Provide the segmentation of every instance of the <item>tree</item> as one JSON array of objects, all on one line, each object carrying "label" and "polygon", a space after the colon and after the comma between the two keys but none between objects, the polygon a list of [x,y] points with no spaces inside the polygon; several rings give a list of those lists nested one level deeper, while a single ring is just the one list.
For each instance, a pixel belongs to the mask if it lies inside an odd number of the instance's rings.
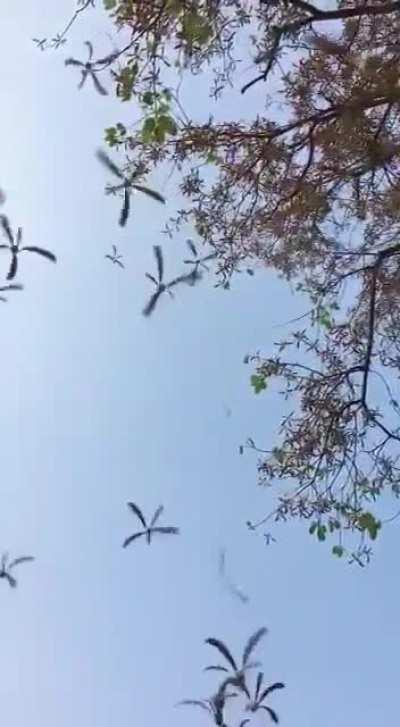
[{"label": "tree", "polygon": [[224,642],[215,638],[207,638],[206,643],[216,648],[229,664],[230,670],[225,666],[217,665],[206,666],[205,671],[215,671],[222,672],[229,675],[225,678],[224,685],[230,684],[245,693],[249,700],[251,699],[249,691],[246,682],[246,673],[260,664],[257,662],[250,662],[249,658],[260,640],[266,635],[267,631],[266,627],[260,627],[248,640],[244,649],[240,668]]},{"label": "tree", "polygon": [[16,578],[12,575],[11,571],[17,566],[24,563],[34,561],[34,556],[22,556],[9,561],[9,554],[4,552],[1,558],[0,571],[0,579],[5,579],[8,583],[11,588],[17,588],[17,582]]},{"label": "tree", "polygon": [[[241,0],[103,0],[116,29],[128,35],[128,41],[102,68],[101,74],[111,72],[116,94],[124,103],[133,100],[142,110],[142,125],[131,130],[119,123],[105,131],[108,145],[127,154],[127,170],[139,167],[146,173],[165,163],[180,171],[179,188],[186,202],[166,228],[170,233],[191,222],[199,239],[215,252],[218,281],[226,287],[243,265],[271,267],[310,303],[309,310],[272,356],[250,356],[255,368],[251,381],[257,394],[274,378],[281,382],[292,412],[282,418],[278,443],[263,448],[248,442],[260,455],[258,466],[261,484],[289,483],[269,514],[250,527],[261,527],[267,519],[302,518],[322,542],[330,532],[336,538],[332,552],[364,564],[381,526],[378,496],[399,495],[400,406],[393,391],[400,367],[399,322],[400,265],[399,218],[400,22],[399,3],[344,0],[328,11],[304,0],[261,0],[252,4]],[[222,120],[195,118],[181,101],[180,87],[187,78],[193,94],[200,71],[207,70],[211,95],[218,104],[228,86],[237,90],[238,117]],[[259,114],[248,120],[247,96],[256,93],[260,96]],[[241,72],[250,55],[252,59],[246,80]]]},{"label": "tree", "polygon": [[97,73],[101,70],[102,65],[109,63],[109,56],[103,59],[99,59],[95,61],[92,60],[94,51],[92,43],[90,41],[86,41],[85,43],[88,49],[88,56],[87,61],[81,61],[72,57],[65,59],[65,66],[71,66],[80,68],[81,79],[78,85],[78,89],[82,89],[89,77],[90,77],[97,92],[101,95],[107,95],[107,90],[102,86],[97,77]]},{"label": "tree", "polygon": [[[130,198],[133,191],[139,191],[152,198],[164,204],[165,200],[161,194],[145,186],[137,184],[135,180],[139,179],[141,175],[140,169],[136,168],[127,175],[124,175],[122,171],[117,167],[103,150],[97,150],[97,158],[106,168],[110,172],[119,180],[119,184],[105,188],[108,193],[114,194],[119,191],[123,193],[123,204],[120,215],[119,221],[119,225],[124,227],[128,219],[130,211]],[[95,72],[91,71],[92,75]]]},{"label": "tree", "polygon": [[110,254],[105,254],[105,259],[107,259],[111,261],[113,265],[116,264],[121,268],[124,269],[124,265],[121,260],[123,256],[119,254],[116,245],[112,244],[112,253]]},{"label": "tree", "polygon": [[145,306],[142,312],[144,316],[148,317],[153,313],[160,297],[166,292],[170,297],[174,297],[171,289],[179,285],[184,284],[192,286],[201,279],[202,275],[198,270],[197,264],[190,273],[181,275],[173,279],[167,283],[164,282],[164,260],[161,246],[155,245],[153,249],[157,267],[157,278],[146,271],[145,276],[152,282],[156,289]]},{"label": "tree", "polygon": [[263,676],[263,672],[258,672],[256,684],[253,700],[252,698],[246,708],[246,709],[254,713],[261,709],[267,712],[273,722],[277,724],[279,720],[277,713],[270,706],[263,704],[269,695],[278,690],[285,688],[284,682],[275,682],[265,688],[261,691]]},{"label": "tree", "polygon": [[219,727],[226,727],[224,720],[224,710],[227,699],[237,696],[237,693],[226,693],[224,683],[218,690],[218,692],[210,698],[198,700],[188,699],[182,700],[175,706],[194,706],[199,707],[208,712],[211,716],[215,724]]},{"label": "tree", "polygon": [[[198,700],[187,699],[179,702],[177,706],[183,705],[199,707],[208,712],[219,727],[226,727],[225,718],[225,712],[227,700],[233,697],[239,697],[244,694],[250,700],[244,708],[246,712],[256,713],[259,709],[265,710],[273,722],[278,723],[279,719],[275,710],[268,706],[262,704],[270,694],[285,687],[282,682],[276,682],[265,688],[260,694],[263,678],[263,672],[258,672],[253,700],[247,686],[245,677],[248,671],[260,663],[249,662],[249,657],[267,631],[266,627],[261,627],[247,641],[243,653],[241,667],[239,668],[234,658],[225,643],[219,639],[207,638],[205,643],[215,647],[224,657],[230,666],[230,670],[223,666],[215,666],[207,667],[205,671],[223,672],[223,681],[218,687],[217,691],[211,698]],[[239,722],[239,727],[243,727],[250,721],[247,717]],[[227,692],[230,686],[236,687],[239,692]]]},{"label": "tree", "polygon": [[149,546],[151,544],[152,536],[155,534],[172,534],[176,535],[179,534],[179,528],[171,526],[163,527],[155,526],[158,520],[165,508],[161,505],[157,508],[151,519],[149,525],[140,509],[134,502],[128,502],[127,504],[129,508],[138,519],[143,527],[143,529],[131,535],[124,540],[122,548],[125,548],[138,538],[145,536]]},{"label": "tree", "polygon": [[[20,284],[8,284],[0,286],[0,293],[12,290],[23,290],[23,286]],[[7,302],[7,298],[1,295],[0,296],[0,300],[3,302]]]},{"label": "tree", "polygon": [[[49,250],[36,246],[21,246],[22,238],[22,228],[18,227],[16,235],[13,232],[10,226],[9,221],[6,215],[2,214],[0,217],[0,224],[3,233],[7,240],[7,244],[1,244],[0,249],[9,249],[11,257],[9,270],[7,276],[7,280],[13,280],[17,274],[18,268],[18,255],[22,252],[33,252],[55,263],[57,260],[56,256]],[[16,289],[14,285],[12,289]],[[21,289],[19,285],[17,289]]]}]

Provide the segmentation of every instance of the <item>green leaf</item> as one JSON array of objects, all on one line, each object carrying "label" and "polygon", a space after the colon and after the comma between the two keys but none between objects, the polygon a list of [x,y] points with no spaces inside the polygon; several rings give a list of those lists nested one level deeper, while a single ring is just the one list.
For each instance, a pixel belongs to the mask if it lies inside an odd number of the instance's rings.
[{"label": "green leaf", "polygon": [[360,515],[357,520],[358,527],[364,532],[367,531],[369,536],[371,540],[375,540],[377,536],[378,532],[381,527],[381,522],[375,519],[373,515],[369,512],[365,512]]},{"label": "green leaf", "polygon": [[148,117],[145,121],[143,125],[141,133],[142,139],[145,143],[153,140],[154,136],[154,130],[156,125],[154,117]]},{"label": "green leaf", "polygon": [[332,326],[332,321],[329,310],[326,307],[322,306],[318,309],[317,316],[317,320],[318,324],[327,329],[330,329]]},{"label": "green leaf", "polygon": [[148,91],[146,91],[142,96],[141,101],[142,99],[142,103],[148,106],[150,106],[154,103],[153,102],[154,97],[152,92]]},{"label": "green leaf", "polygon": [[103,0],[105,10],[108,11],[109,11],[115,8],[117,0]]},{"label": "green leaf", "polygon": [[332,553],[336,556],[340,558],[343,556],[344,552],[345,552],[343,547],[339,545],[335,545],[332,549]]},{"label": "green leaf", "polygon": [[212,35],[212,29],[211,25],[204,21],[197,29],[195,40],[201,45],[205,45]]},{"label": "green leaf", "polygon": [[154,140],[162,144],[165,140],[166,132],[164,128],[157,123],[156,123],[153,134]]},{"label": "green leaf", "polygon": [[117,142],[117,131],[115,127],[105,128],[105,140],[107,144],[111,147],[115,145]]},{"label": "green leaf", "polygon": [[273,455],[278,462],[278,463],[282,464],[283,463],[285,459],[285,455],[283,450],[277,447],[274,447],[272,451]]},{"label": "green leaf", "polygon": [[136,62],[131,65],[125,67],[121,71],[116,77],[117,83],[116,92],[118,97],[123,101],[129,101],[132,97],[134,84],[135,82],[138,70],[138,65]]},{"label": "green leaf", "polygon": [[217,157],[215,153],[211,152],[209,152],[206,156],[206,163],[209,164],[215,163],[217,161]]},{"label": "green leaf", "polygon": [[317,521],[314,521],[311,525],[309,529],[309,534],[313,535],[316,530],[318,525]]},{"label": "green leaf", "polygon": [[201,45],[205,44],[212,34],[212,28],[208,21],[195,11],[191,11],[186,13],[183,19],[182,28],[182,34],[184,39],[191,43],[196,42]]},{"label": "green leaf", "polygon": [[176,134],[177,130],[176,124],[174,120],[171,116],[167,115],[160,115],[157,120],[157,126],[163,134],[168,134],[172,135]]},{"label": "green leaf", "polygon": [[105,141],[110,147],[114,147],[125,142],[126,140],[126,135],[127,131],[125,126],[118,122],[115,127],[110,127],[105,129]]},{"label": "green leaf", "polygon": [[335,531],[333,530],[340,529],[340,522],[336,519],[334,519],[330,518],[328,522],[329,532],[330,530],[331,533]]},{"label": "green leaf", "polygon": [[326,526],[322,525],[318,525],[317,530],[317,536],[318,540],[322,542],[326,540],[326,530],[327,532]]},{"label": "green leaf", "polygon": [[254,389],[254,393],[258,394],[267,388],[267,383],[266,385],[265,377],[261,374],[253,374],[250,379],[251,385]]},{"label": "green leaf", "polygon": [[184,9],[184,5],[182,1],[183,0],[169,0],[166,7],[166,11],[171,15],[179,15],[182,11]]}]

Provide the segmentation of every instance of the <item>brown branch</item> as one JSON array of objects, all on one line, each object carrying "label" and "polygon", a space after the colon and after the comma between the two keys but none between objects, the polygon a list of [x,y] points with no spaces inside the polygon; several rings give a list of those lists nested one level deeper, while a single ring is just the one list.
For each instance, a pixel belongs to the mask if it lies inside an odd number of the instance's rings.
[{"label": "brown branch", "polygon": [[364,406],[366,406],[366,402],[368,381],[373,347],[375,327],[376,299],[376,290],[377,276],[381,263],[381,258],[378,258],[377,263],[372,268],[371,294],[370,299],[367,346],[365,355],[363,379],[362,386],[361,399]]},{"label": "brown branch", "polygon": [[370,420],[374,422],[379,429],[386,434],[388,439],[393,439],[400,442],[400,436],[391,431],[383,424],[379,420],[374,413],[369,410],[368,406],[364,406]]},{"label": "brown branch", "polygon": [[156,15],[150,23],[149,25],[144,27],[128,44],[118,51],[110,55],[110,61],[108,65],[115,62],[119,57],[131,49],[142,37],[151,33],[157,24],[160,20],[167,5],[167,0],[163,0]]},{"label": "brown branch", "polygon": [[375,131],[374,138],[377,139],[384,128],[389,117],[393,107],[393,103],[388,103],[388,104],[383,114],[376,132]]},{"label": "brown branch", "polygon": [[[353,269],[344,273],[340,273],[337,278],[328,283],[320,289],[322,293],[324,295],[333,290],[338,286],[342,285],[343,281],[350,277],[354,275],[358,275],[362,273],[371,271],[375,267],[371,265],[367,265],[359,268]],[[361,256],[364,253],[360,253]]]},{"label": "brown branch", "polygon": [[63,38],[66,34],[73,24],[77,19],[80,13],[84,12],[89,6],[94,6],[93,0],[85,0],[87,1],[83,2],[81,6],[77,9],[72,17],[66,26],[64,30],[60,35],[60,38]]},{"label": "brown branch", "polygon": [[320,10],[310,3],[309,3],[304,0],[289,0],[289,4],[296,8],[296,9],[300,9],[305,11],[311,13],[312,16],[314,16],[320,12],[322,12]]},{"label": "brown branch", "polygon": [[[368,410],[369,415],[371,415],[366,402],[367,396],[368,381],[369,377],[373,348],[375,329],[376,301],[377,275],[385,259],[394,255],[400,252],[400,243],[378,253],[376,263],[371,268],[372,275],[370,300],[369,305],[368,331],[366,352],[363,367],[364,371],[363,376],[361,396],[362,406]],[[387,434],[390,432],[377,420],[373,414],[372,417],[379,427]]]},{"label": "brown branch", "polygon": [[314,22],[321,22],[333,20],[347,19],[357,17],[373,17],[392,13],[400,10],[400,0],[390,3],[384,3],[380,5],[366,5],[364,2],[361,6],[350,8],[343,8],[335,10],[321,10],[304,0],[289,0],[290,4],[297,9],[302,10],[311,14],[295,22],[284,24],[281,28],[277,27],[272,28],[275,35],[267,66],[263,72],[242,87],[241,92],[243,94],[254,85],[261,81],[266,81],[274,63],[282,37],[288,34],[296,31]]},{"label": "brown branch", "polygon": [[[299,128],[308,124],[314,125],[315,127],[325,122],[332,121],[347,110],[365,110],[383,105],[389,103],[400,102],[400,90],[397,90],[391,94],[391,98],[387,95],[353,102],[343,103],[316,112],[300,118],[294,121],[270,131],[254,132],[250,131],[245,133],[241,131],[235,132],[239,137],[252,136],[255,138],[266,138],[271,141]],[[220,135],[232,138],[236,135],[234,131],[221,131]]]},{"label": "brown branch", "polygon": [[255,84],[262,80],[266,80],[271,70],[274,63],[279,46],[282,35],[281,30],[274,28],[275,37],[273,45],[269,53],[269,57],[267,65],[263,73],[256,77],[246,84],[241,88],[241,94],[243,94]]},{"label": "brown branch", "polygon": [[78,18],[80,14],[90,7],[94,7],[94,0],[83,0],[80,6],[76,10],[66,25],[64,29],[61,33],[57,34],[50,45],[50,47],[58,48],[65,41],[65,37],[72,26]]},{"label": "brown branch", "polygon": [[[400,4],[399,0],[392,3],[384,3],[376,5],[365,5],[349,8],[343,8],[335,10],[321,10],[317,8],[309,3],[302,0],[289,0],[290,4],[293,6],[311,13],[310,17],[298,22],[306,25],[309,22],[330,20],[345,19],[363,16],[374,16],[388,14],[400,10]],[[286,26],[286,28],[298,25],[294,23]]]}]

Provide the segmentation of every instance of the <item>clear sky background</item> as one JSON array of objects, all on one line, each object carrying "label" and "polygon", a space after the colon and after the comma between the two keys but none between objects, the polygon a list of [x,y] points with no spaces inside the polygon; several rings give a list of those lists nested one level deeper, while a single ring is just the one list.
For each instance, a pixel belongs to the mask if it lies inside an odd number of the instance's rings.
[{"label": "clear sky background", "polygon": [[[272,507],[274,493],[257,487],[255,458],[238,454],[238,448],[248,435],[267,445],[274,440],[281,404],[271,396],[254,396],[249,384],[250,369],[242,364],[244,355],[259,348],[267,351],[284,329],[273,328],[301,311],[286,289],[271,274],[259,271],[254,279],[238,276],[230,293],[215,288],[209,279],[196,288],[180,290],[174,302],[165,298],[150,321],[139,314],[150,289],[143,273],[153,267],[152,244],[162,242],[168,271],[179,272],[185,237],[168,242],[159,232],[176,205],[165,176],[151,181],[169,197],[166,210],[137,195],[131,221],[123,232],[117,226],[119,200],[103,196],[107,176],[93,155],[107,125],[127,120],[134,109],[100,97],[89,86],[78,93],[76,73],[62,65],[67,54],[81,55],[82,41],[90,37],[103,52],[110,50],[109,26],[95,10],[76,26],[66,49],[40,54],[30,39],[59,31],[74,5],[70,0],[5,0],[0,11],[2,38],[0,49],[2,111],[0,119],[1,183],[8,195],[5,210],[14,226],[23,226],[26,243],[43,245],[58,254],[57,267],[33,255],[21,259],[19,280],[27,286],[0,308],[2,333],[0,440],[1,444],[0,547],[16,555],[32,553],[38,560],[19,569],[19,588],[13,592],[1,580],[0,720],[7,727],[103,727],[133,725],[206,726],[205,713],[173,708],[178,699],[210,695],[216,679],[201,672],[213,654],[203,640],[210,635],[223,637],[237,654],[253,629],[265,624],[271,630],[259,650],[267,680],[283,680],[288,688],[272,701],[287,727],[398,725],[399,586],[397,525],[384,531],[369,569],[348,567],[329,556],[330,545],[317,544],[297,526],[289,525],[273,532],[279,541],[266,549],[262,536],[248,532],[244,521],[261,516]],[[166,506],[165,524],[180,525],[182,536],[158,541],[150,548],[140,541],[124,552],[120,543],[137,525],[125,506],[131,498],[150,514],[160,502]],[[246,607],[225,591],[217,577],[218,548],[226,547],[231,575],[251,597]],[[114,242],[124,255],[125,272],[103,259]],[[227,116],[238,103],[234,92],[224,103]],[[0,265],[5,276],[9,258],[3,253]],[[227,717],[230,727],[240,722],[235,712]],[[197,100],[203,114],[211,107]]]}]

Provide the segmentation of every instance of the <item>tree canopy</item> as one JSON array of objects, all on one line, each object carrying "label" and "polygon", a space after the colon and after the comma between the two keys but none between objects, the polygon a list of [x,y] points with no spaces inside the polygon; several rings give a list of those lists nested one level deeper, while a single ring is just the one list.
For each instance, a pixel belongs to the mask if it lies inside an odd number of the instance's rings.
[{"label": "tree canopy", "polygon": [[[236,273],[256,267],[271,268],[299,294],[299,301],[309,300],[309,311],[294,322],[288,337],[276,343],[272,352],[251,354],[245,359],[255,367],[250,381],[257,395],[275,378],[291,409],[282,419],[277,441],[258,446],[251,438],[246,446],[257,451],[260,482],[278,489],[276,508],[250,528],[261,526],[268,520],[302,519],[320,541],[333,534],[333,553],[364,564],[385,517],[379,496],[399,496],[400,406],[396,394],[400,365],[400,241],[398,237],[400,218],[400,23],[400,2],[337,1],[328,9],[300,0],[104,0],[104,6],[115,29],[118,47],[80,71],[93,76],[94,91],[112,87],[120,101],[140,109],[140,120],[129,127],[119,122],[105,131],[105,141],[120,157],[126,179],[138,169],[144,174],[167,164],[173,172],[170,183],[178,186],[185,202],[167,226],[169,235],[189,224],[214,258],[218,285],[228,287]],[[189,106],[198,84],[208,81],[213,113],[199,120]],[[237,100],[236,118],[224,118],[224,94],[231,93]],[[72,22],[93,11],[94,1],[80,1]],[[248,96],[256,97],[259,113],[248,119]],[[52,44],[63,44],[72,21]],[[46,48],[46,39],[36,42]]]}]

